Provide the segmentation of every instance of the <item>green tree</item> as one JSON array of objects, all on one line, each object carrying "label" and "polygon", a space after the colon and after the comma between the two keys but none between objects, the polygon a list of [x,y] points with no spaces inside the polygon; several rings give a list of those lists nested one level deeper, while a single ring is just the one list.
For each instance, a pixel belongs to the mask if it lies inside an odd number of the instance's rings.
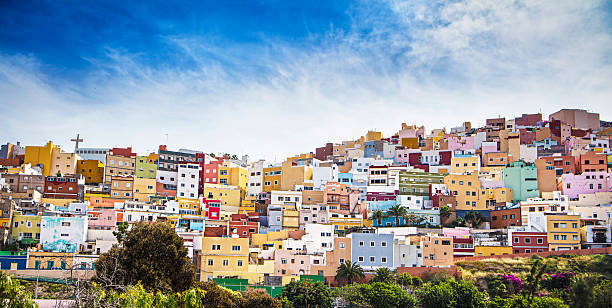
[{"label": "green tree", "polygon": [[395,226],[400,226],[400,222],[399,218],[402,217],[406,216],[407,212],[406,208],[400,205],[401,204],[397,204],[392,206],[388,209],[387,214],[388,216],[395,217]]},{"label": "green tree", "polygon": [[2,271],[0,271],[0,307],[15,308],[33,308],[38,306],[33,302],[31,293],[27,291],[24,287],[20,285],[18,281],[14,280]]},{"label": "green tree", "polygon": [[451,215],[452,214],[450,209],[447,205],[443,205],[440,209],[440,213],[441,223],[447,220]]},{"label": "green tree", "polygon": [[375,210],[372,214],[373,219],[376,220],[377,220],[379,228],[380,227],[382,226],[382,220],[385,216],[384,212],[383,211],[379,209],[380,210]]},{"label": "green tree", "polygon": [[485,307],[486,305],[485,294],[481,292],[474,286],[473,282],[464,280],[460,281],[448,280],[444,280],[438,284],[428,283],[419,291],[418,296],[423,307],[445,307],[458,308]]},{"label": "green tree", "polygon": [[360,279],[365,277],[364,272],[360,265],[349,260],[347,260],[339,266],[337,270],[336,279],[339,281],[346,280],[348,285],[352,284],[355,279]]},{"label": "green tree", "polygon": [[370,281],[373,282],[393,283],[394,283],[394,277],[393,273],[388,269],[390,268],[382,267],[377,269],[374,276]]},{"label": "green tree", "polygon": [[238,308],[258,308],[262,307],[271,308],[281,308],[281,301],[271,297],[266,291],[259,289],[250,289],[250,288],[242,292],[242,297],[237,305]]},{"label": "green tree", "polygon": [[397,284],[405,288],[412,286],[413,281],[412,283],[413,278],[410,274],[406,273],[403,273],[397,277]]},{"label": "green tree", "polygon": [[370,285],[362,285],[362,291],[368,303],[371,307],[389,308],[402,307],[410,308],[408,307],[416,307],[416,300],[413,298],[405,291],[395,284],[389,284],[381,282],[375,282]]},{"label": "green tree", "polygon": [[478,227],[482,222],[486,221],[486,218],[478,211],[471,210],[464,215],[464,220],[469,226],[474,227]]},{"label": "green tree", "polygon": [[104,286],[114,288],[136,284],[140,282],[146,290],[172,291],[176,292],[189,289],[195,280],[195,275],[191,260],[187,256],[187,249],[183,246],[183,241],[170,226],[160,223],[151,224],[142,222],[133,225],[132,230],[126,233],[122,247],[115,245],[106,253],[102,254],[96,263],[96,271],[95,280]]},{"label": "green tree", "polygon": [[283,296],[287,298],[292,303],[294,307],[332,307],[333,301],[331,290],[321,282],[301,281],[293,281],[287,285],[283,291]]},{"label": "green tree", "polygon": [[122,244],[125,237],[128,231],[129,224],[126,222],[121,222],[117,224],[117,230],[113,231],[113,235],[115,236],[117,240],[120,245]]}]

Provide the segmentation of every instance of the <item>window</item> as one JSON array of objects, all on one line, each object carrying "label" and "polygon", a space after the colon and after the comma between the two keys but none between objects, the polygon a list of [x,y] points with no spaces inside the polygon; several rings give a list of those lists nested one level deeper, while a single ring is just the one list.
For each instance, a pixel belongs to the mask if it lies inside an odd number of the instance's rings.
[{"label": "window", "polygon": [[387,242],[386,241],[382,241],[381,243],[381,247],[387,247]]},{"label": "window", "polygon": [[345,247],[345,243],[341,242],[340,244],[339,242],[339,248],[344,249]]},{"label": "window", "polygon": [[387,258],[385,257],[381,257],[381,263],[387,263]]},{"label": "window", "polygon": [[370,260],[371,263],[374,263],[375,261],[375,257],[373,256],[371,256],[369,260]]},{"label": "window", "polygon": [[375,242],[373,241],[370,242],[370,247],[375,247]]},{"label": "window", "polygon": [[232,247],[232,251],[240,251],[240,247],[241,248],[239,245],[235,245],[233,246]]},{"label": "window", "polygon": [[364,246],[364,242],[362,241],[360,241],[359,244],[359,246]]},{"label": "window", "polygon": [[525,238],[525,243],[529,244],[530,242],[531,244],[531,238]]},{"label": "window", "polygon": [[363,262],[364,261],[364,257],[363,256],[359,256],[358,258],[358,262]]},{"label": "window", "polygon": [[287,264],[287,259],[283,258],[282,260],[281,258],[281,264]]},{"label": "window", "polygon": [[213,259],[208,259],[208,266],[213,266]]},{"label": "window", "polygon": [[229,260],[223,260],[223,266],[228,266],[229,264]]},{"label": "window", "polygon": [[243,265],[243,261],[242,260],[238,260],[237,262],[237,266],[242,267]]},{"label": "window", "polygon": [[543,244],[543,239],[542,238],[538,238],[537,241],[538,244]]}]

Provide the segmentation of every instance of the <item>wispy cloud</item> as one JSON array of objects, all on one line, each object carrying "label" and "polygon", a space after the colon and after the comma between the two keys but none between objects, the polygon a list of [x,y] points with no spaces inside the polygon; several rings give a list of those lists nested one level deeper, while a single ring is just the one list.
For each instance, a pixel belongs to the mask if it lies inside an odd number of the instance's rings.
[{"label": "wispy cloud", "polygon": [[283,156],[312,150],[321,143],[357,137],[369,129],[379,129],[389,134],[398,129],[401,122],[424,124],[429,128],[455,126],[467,120],[478,126],[488,117],[497,115],[514,116],[522,112],[553,112],[562,107],[580,107],[600,112],[603,118],[611,118],[612,38],[607,23],[610,17],[601,9],[602,1],[485,1],[442,2],[416,1],[361,2],[348,10],[352,23],[348,31],[331,27],[325,36],[294,42],[263,35],[260,43],[232,43],[209,35],[177,34],[162,36],[164,42],[190,65],[177,67],[147,64],[142,54],[131,54],[115,46],[103,46],[104,57],[87,58],[94,68],[83,80],[61,80],[34,57],[26,55],[0,55],[0,113],[7,115],[2,135],[9,139],[21,139],[27,143],[40,143],[52,138],[67,146],[69,137],[78,131],[85,136],[87,146],[134,145],[138,151],[152,150],[165,141],[164,134],[169,134],[170,148],[189,147],[211,152],[221,151],[280,160]]}]

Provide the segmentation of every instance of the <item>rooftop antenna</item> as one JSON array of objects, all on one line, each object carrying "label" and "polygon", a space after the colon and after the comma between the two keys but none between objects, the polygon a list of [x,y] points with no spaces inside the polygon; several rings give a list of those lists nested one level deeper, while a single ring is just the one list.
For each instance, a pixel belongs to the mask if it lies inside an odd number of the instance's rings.
[{"label": "rooftop antenna", "polygon": [[169,137],[168,133],[163,134],[166,136],[166,145],[168,145],[168,135]]}]

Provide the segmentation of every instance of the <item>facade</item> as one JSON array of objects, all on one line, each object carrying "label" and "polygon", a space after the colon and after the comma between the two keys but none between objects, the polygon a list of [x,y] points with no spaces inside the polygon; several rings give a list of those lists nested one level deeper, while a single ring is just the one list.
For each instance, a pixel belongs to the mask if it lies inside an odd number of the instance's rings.
[{"label": "facade", "polygon": [[20,193],[25,193],[31,190],[35,190],[42,193],[44,192],[45,177],[41,175],[13,174],[3,174],[2,177],[6,185],[7,185],[11,192]]},{"label": "facade", "polygon": [[85,243],[87,234],[87,229],[88,225],[86,216],[72,216],[68,217],[58,216],[41,216],[41,221],[40,234],[41,232],[40,241],[45,251],[71,252],[78,251],[81,245]]},{"label": "facade", "polygon": [[352,261],[360,265],[365,270],[369,270],[371,271],[381,267],[392,267],[394,263],[393,242],[393,234],[354,233],[352,233],[347,236],[351,238],[351,257]]},{"label": "facade", "polygon": [[123,200],[133,200],[134,196],[134,178],[131,176],[110,176],[110,194],[111,198]]},{"label": "facade", "polygon": [[110,184],[113,177],[120,176],[134,176],[135,172],[135,157],[130,157],[112,154],[112,150],[106,157],[105,170],[105,183]]},{"label": "facade", "polygon": [[528,164],[520,161],[511,164],[502,170],[504,183],[504,186],[513,190],[513,202],[524,201],[528,198],[537,197],[539,196],[537,172],[537,168],[533,165]]},{"label": "facade", "polygon": [[152,197],[156,195],[156,182],[155,178],[144,178],[137,177],[133,178],[133,187],[133,201],[149,201],[151,196]]},{"label": "facade", "polygon": [[199,190],[199,180],[200,168],[199,164],[195,163],[183,163],[179,164],[178,168],[177,193],[177,197],[182,198],[197,199],[199,196],[198,192]]},{"label": "facade", "polygon": [[45,178],[44,191],[44,198],[57,199],[64,199],[83,200],[84,195],[83,192],[84,178],[80,175],[67,175],[63,176],[48,176]]},{"label": "facade", "polygon": [[611,179],[612,173],[602,172],[585,172],[579,175],[569,174],[563,174],[559,183],[561,189],[564,195],[565,195],[572,199],[576,199],[582,194],[594,194],[597,192],[608,192],[612,191],[612,183]]},{"label": "facade", "polygon": [[135,169],[134,173],[135,177],[139,178],[154,179],[156,178],[157,164],[157,160],[151,161],[153,159],[149,159],[149,156],[136,156],[135,161]]},{"label": "facade", "polygon": [[525,253],[541,252],[545,252],[549,250],[548,243],[548,236],[546,232],[515,231],[508,234],[512,234],[509,236],[512,244],[512,250],[514,254]]},{"label": "facade", "polygon": [[578,215],[549,214],[547,216],[546,214],[547,222],[548,242],[550,251],[557,251],[579,249],[580,247],[580,219]]},{"label": "facade", "polygon": [[249,261],[249,238],[217,237],[205,237],[202,239],[201,258],[201,263],[200,268],[201,274],[200,279],[203,281],[219,276],[234,276],[242,273],[247,272]]},{"label": "facade", "polygon": [[557,120],[570,125],[574,128],[588,130],[588,129],[595,130],[600,130],[600,121],[598,113],[590,113],[585,110],[575,109],[562,109],[548,116],[550,121]]},{"label": "facade", "polygon": [[94,160],[78,160],[76,168],[78,174],[82,175],[85,181],[85,184],[98,184],[103,183],[104,177],[104,164],[96,159]]},{"label": "facade", "polygon": [[221,206],[227,206],[240,207],[240,191],[237,187],[218,184],[208,184],[204,183],[204,192],[203,197],[210,199],[216,199],[221,201]]},{"label": "facade", "polygon": [[41,215],[22,214],[24,213],[17,211],[13,213],[11,236],[11,242],[19,242],[27,244],[40,242],[41,224]]},{"label": "facade", "polygon": [[498,229],[507,228],[513,226],[522,226],[521,217],[522,219],[521,212],[521,207],[515,207],[517,208],[494,210],[492,210],[490,214],[491,218],[490,219],[490,223],[491,229]]}]

